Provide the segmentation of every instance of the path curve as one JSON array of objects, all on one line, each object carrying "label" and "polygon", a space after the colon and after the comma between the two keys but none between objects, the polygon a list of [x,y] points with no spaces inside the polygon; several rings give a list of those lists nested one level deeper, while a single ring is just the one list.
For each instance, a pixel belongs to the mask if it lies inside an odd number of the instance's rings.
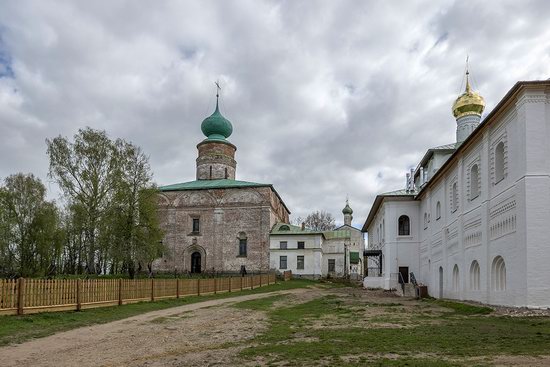
[{"label": "path curve", "polygon": [[[225,306],[244,301],[258,299],[282,294],[305,295],[319,290],[307,288],[300,288],[211,300],[154,311],[107,323],[79,328],[9,346],[0,347],[0,364],[5,367],[46,366],[66,367],[149,365],[155,360],[173,359],[186,354],[211,348],[208,343],[219,339],[220,344],[228,341],[227,336],[233,341],[251,338],[263,329],[266,323],[265,316],[262,312],[245,311]],[[191,365],[200,365],[200,361],[196,364],[189,361]]]}]

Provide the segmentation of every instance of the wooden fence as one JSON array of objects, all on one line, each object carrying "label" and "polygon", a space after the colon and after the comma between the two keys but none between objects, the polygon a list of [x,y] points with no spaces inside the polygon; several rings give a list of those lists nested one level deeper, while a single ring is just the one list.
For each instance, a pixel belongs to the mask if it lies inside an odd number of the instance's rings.
[{"label": "wooden fence", "polygon": [[87,308],[117,305],[143,301],[151,301],[168,298],[178,298],[186,296],[238,291],[245,289],[251,289],[275,283],[276,279],[275,273],[240,277],[231,277],[200,279],[58,279],[49,280],[39,279],[0,279],[0,315],[30,313],[67,310],[79,310]]}]

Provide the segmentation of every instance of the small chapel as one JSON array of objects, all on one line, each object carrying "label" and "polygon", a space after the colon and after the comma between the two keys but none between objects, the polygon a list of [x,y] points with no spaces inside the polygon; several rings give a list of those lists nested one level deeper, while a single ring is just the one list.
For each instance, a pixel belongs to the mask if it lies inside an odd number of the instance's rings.
[{"label": "small chapel", "polygon": [[269,234],[272,227],[279,222],[288,223],[290,211],[272,184],[236,180],[236,165],[235,155],[237,147],[228,140],[233,131],[232,123],[221,114],[219,106],[218,94],[214,113],[202,121],[201,129],[206,138],[197,144],[198,154],[196,161],[196,180],[159,187],[158,206],[159,219],[164,233],[165,254],[153,263],[154,271],[184,273],[231,273],[269,271]]}]

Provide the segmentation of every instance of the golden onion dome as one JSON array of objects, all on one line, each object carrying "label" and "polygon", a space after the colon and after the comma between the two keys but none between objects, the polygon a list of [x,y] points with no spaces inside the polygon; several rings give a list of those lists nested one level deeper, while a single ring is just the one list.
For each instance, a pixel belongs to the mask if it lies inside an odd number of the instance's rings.
[{"label": "golden onion dome", "polygon": [[478,93],[472,90],[469,81],[469,73],[467,70],[466,75],[466,85],[465,92],[458,97],[454,103],[452,109],[454,117],[457,119],[464,116],[471,115],[481,115],[485,107],[485,101],[483,97]]}]

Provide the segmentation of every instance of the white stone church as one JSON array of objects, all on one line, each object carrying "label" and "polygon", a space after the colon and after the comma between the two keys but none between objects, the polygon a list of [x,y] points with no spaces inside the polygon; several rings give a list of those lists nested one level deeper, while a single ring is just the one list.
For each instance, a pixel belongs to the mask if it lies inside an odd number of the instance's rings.
[{"label": "white stone church", "polygon": [[517,82],[489,114],[481,121],[485,103],[480,95],[472,90],[466,72],[466,90],[453,104],[453,114],[457,122],[456,143],[430,148],[415,169],[410,171],[405,189],[380,194],[376,198],[363,228],[368,234],[368,251],[371,255],[380,249],[382,260],[378,271],[370,272],[363,282],[368,287],[398,288],[400,283],[413,283],[413,274],[417,282],[428,286],[428,293],[433,297],[480,301],[487,304],[538,307],[550,307],[550,80]]}]

